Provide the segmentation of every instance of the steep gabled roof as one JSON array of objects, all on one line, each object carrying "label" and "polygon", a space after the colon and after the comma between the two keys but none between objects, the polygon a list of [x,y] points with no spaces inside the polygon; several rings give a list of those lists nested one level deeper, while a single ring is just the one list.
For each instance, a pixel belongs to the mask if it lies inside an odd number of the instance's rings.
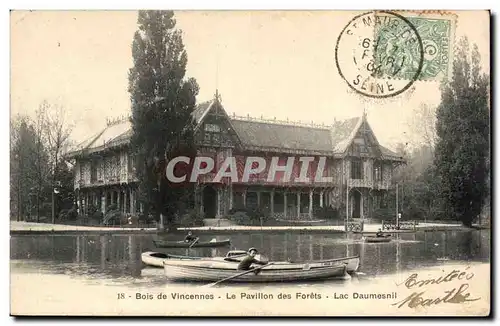
[{"label": "steep gabled roof", "polygon": [[[243,149],[259,149],[291,151],[297,151],[307,153],[322,153],[332,155],[341,155],[345,153],[365,120],[363,116],[335,122],[330,126],[307,125],[282,122],[275,122],[271,120],[243,119],[239,117],[230,116],[226,114],[229,123],[234,130],[242,145]],[[99,151],[103,149],[128,143],[132,134],[132,127],[129,119],[109,124],[104,130],[78,145],[68,156]],[[199,103],[193,112],[193,117],[199,126],[218,99]],[[378,144],[384,158],[394,160],[403,160],[398,154]]]},{"label": "steep gabled roof", "polygon": [[357,117],[349,119],[342,121],[335,121],[330,131],[330,135],[333,146],[333,151],[338,154],[344,153],[352,142],[362,122],[362,117]]},{"label": "steep gabled roof", "polygon": [[404,158],[400,155],[384,146],[380,145],[379,146],[381,150],[382,154],[382,156],[386,159],[388,159],[400,161],[404,161]]},{"label": "steep gabled roof", "polygon": [[255,147],[282,148],[292,150],[305,150],[332,152],[332,144],[329,135],[329,130],[325,128],[323,129],[310,127],[291,125],[275,124],[267,122],[232,119],[232,123],[241,140],[244,145]]},{"label": "steep gabled roof", "polygon": [[131,122],[127,119],[126,119],[108,125],[105,129],[81,143],[76,146],[70,152],[67,156],[72,156],[76,155],[82,151],[88,151],[92,152],[102,150],[100,149],[107,148],[117,146],[128,142],[132,134],[132,129]]},{"label": "steep gabled roof", "polygon": [[195,119],[196,123],[200,123],[204,117],[208,112],[210,108],[214,101],[212,100],[210,101],[206,101],[201,103],[197,105],[192,114],[194,119]]}]

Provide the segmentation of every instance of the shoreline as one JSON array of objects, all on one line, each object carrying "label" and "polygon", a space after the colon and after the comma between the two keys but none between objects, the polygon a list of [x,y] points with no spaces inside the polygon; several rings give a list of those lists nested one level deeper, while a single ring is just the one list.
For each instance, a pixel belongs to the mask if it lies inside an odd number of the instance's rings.
[{"label": "shoreline", "polygon": [[[113,235],[150,234],[184,233],[190,230],[200,233],[219,234],[241,233],[252,232],[289,232],[312,233],[334,233],[338,234],[347,233],[344,229],[344,225],[334,226],[244,226],[240,225],[230,226],[178,227],[175,231],[169,232],[161,231],[156,228],[124,227],[77,226],[73,225],[54,224],[19,222],[11,222],[10,231],[10,235],[104,235],[109,234]],[[480,226],[469,228],[459,224],[420,223],[414,230],[388,230],[383,232],[390,234],[423,232],[440,231],[462,231],[488,229],[490,228]],[[365,224],[365,230],[361,232],[351,232],[361,234],[375,234],[382,224]]]}]

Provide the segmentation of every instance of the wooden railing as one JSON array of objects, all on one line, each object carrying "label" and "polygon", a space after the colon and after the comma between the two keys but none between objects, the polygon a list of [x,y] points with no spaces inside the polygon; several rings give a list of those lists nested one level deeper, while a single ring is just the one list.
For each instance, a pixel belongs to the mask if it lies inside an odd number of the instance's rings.
[{"label": "wooden railing", "polygon": [[415,230],[416,228],[417,222],[415,221],[400,221],[398,226],[396,220],[383,220],[382,223],[382,230]]},{"label": "wooden railing", "polygon": [[348,221],[346,220],[344,220],[345,230],[347,232],[362,232],[364,228],[364,222],[361,220],[352,220],[352,219]]},{"label": "wooden railing", "polygon": [[389,189],[390,185],[390,181],[379,181],[381,180],[376,181],[367,179],[349,179],[348,178],[347,183],[350,188],[364,188],[385,189]]}]

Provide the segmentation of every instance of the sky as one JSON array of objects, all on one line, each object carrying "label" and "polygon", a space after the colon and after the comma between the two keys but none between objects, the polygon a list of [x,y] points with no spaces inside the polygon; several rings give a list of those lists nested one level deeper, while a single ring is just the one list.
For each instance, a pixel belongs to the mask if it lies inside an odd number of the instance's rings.
[{"label": "sky", "polygon": [[[221,95],[223,104],[228,113],[238,115],[330,124],[334,121],[361,115],[365,109],[370,123],[380,143],[391,146],[409,137],[410,131],[408,124],[413,110],[423,103],[438,106],[440,99],[439,85],[435,82],[415,82],[409,90],[392,98],[375,100],[353,92],[339,75],[335,62],[334,50],[337,39],[344,26],[356,15],[363,12],[331,11],[176,11],[177,28],[181,29],[188,57],[187,77],[195,77],[200,87],[198,102],[212,99],[217,88]],[[72,140],[80,142],[103,129],[107,119],[130,115],[130,100],[128,90],[128,72],[132,65],[131,45],[134,33],[137,29],[137,11],[12,11],[11,16],[11,115],[19,113],[33,115],[39,104],[44,100],[64,107],[67,118],[74,126]],[[464,36],[478,45],[484,72],[489,70],[489,19],[487,11],[457,11],[455,41]]]}]

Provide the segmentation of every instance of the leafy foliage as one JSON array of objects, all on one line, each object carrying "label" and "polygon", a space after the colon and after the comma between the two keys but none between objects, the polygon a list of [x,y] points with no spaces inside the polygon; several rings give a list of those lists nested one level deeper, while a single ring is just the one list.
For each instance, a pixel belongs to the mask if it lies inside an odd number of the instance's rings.
[{"label": "leafy foliage", "polygon": [[269,210],[265,207],[238,207],[230,210],[229,213],[229,219],[239,225],[260,225],[269,221],[273,218],[270,215]]},{"label": "leafy foliage", "polygon": [[133,133],[131,141],[136,163],[136,174],[139,180],[139,198],[144,204],[144,215],[148,216],[152,209],[158,221],[160,214],[166,215],[167,224],[172,224],[181,209],[181,204],[192,200],[194,185],[184,185],[180,187],[167,182],[165,175],[165,168],[169,159],[180,154],[184,156],[193,157],[196,152],[193,137],[194,122],[192,116],[198,92],[198,85],[194,79],[185,79],[187,56],[182,40],[181,30],[175,29],[176,22],[172,11],[138,11],[138,30],[135,34],[132,45],[133,66],[129,72],[129,91],[131,96]]},{"label": "leafy foliage", "polygon": [[325,220],[332,220],[339,219],[340,217],[339,209],[331,206],[326,206],[322,207],[317,207],[314,213],[314,217],[318,219]]},{"label": "leafy foliage", "polygon": [[453,68],[453,76],[451,82],[443,86],[442,100],[437,113],[437,134],[438,138],[435,161],[436,175],[444,208],[454,219],[459,220],[466,226],[471,226],[473,219],[480,214],[483,204],[489,193],[487,180],[489,172],[489,139],[490,135],[489,120],[489,76],[480,73],[480,58],[476,45],[471,53],[467,39],[464,37],[460,42]]}]

